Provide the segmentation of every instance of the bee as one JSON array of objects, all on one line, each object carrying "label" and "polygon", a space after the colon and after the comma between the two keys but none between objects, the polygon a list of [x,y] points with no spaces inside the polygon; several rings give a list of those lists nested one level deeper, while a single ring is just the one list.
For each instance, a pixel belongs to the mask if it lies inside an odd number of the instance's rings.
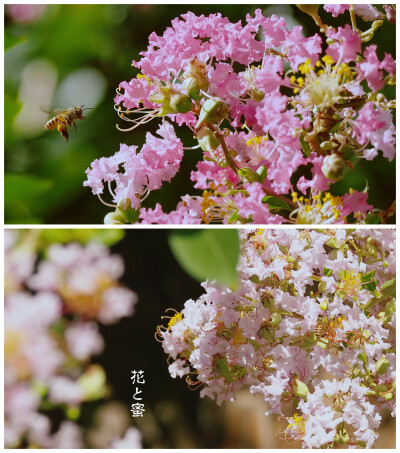
[{"label": "bee", "polygon": [[49,113],[52,113],[56,115],[53,117],[45,124],[44,129],[47,130],[57,129],[61,135],[67,142],[69,137],[68,131],[68,127],[73,125],[76,131],[76,126],[75,122],[80,119],[86,119],[83,115],[83,111],[91,108],[86,108],[82,105],[81,107],[77,106],[64,110],[55,110]]},{"label": "bee", "polygon": [[317,321],[315,329],[315,335],[317,339],[319,339],[325,336],[327,332],[327,325],[324,321],[324,320],[323,316],[319,315]]}]

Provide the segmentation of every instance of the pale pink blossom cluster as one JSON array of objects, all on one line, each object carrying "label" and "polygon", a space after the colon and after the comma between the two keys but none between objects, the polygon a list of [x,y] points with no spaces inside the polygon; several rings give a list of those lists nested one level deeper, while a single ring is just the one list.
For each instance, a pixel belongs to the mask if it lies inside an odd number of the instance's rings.
[{"label": "pale pink blossom cluster", "polygon": [[167,325],[158,327],[157,335],[169,360],[169,371],[172,377],[184,377],[192,388],[201,388],[200,397],[208,396],[219,404],[226,400],[231,402],[240,388],[248,388],[251,394],[261,393],[269,408],[267,413],[286,414],[287,426],[280,434],[284,439],[301,441],[304,448],[363,447],[371,448],[377,439],[382,409],[389,409],[395,417],[395,231],[391,229],[379,230],[290,230],[241,230],[241,253],[238,269],[240,281],[237,289],[233,290],[209,281],[202,284],[206,292],[197,300],[187,300],[181,313],[173,310]]},{"label": "pale pink blossom cluster", "polygon": [[[37,230],[25,231],[5,230],[5,304],[4,308],[5,348],[4,376],[5,384],[5,421],[4,436],[6,448],[84,448],[84,430],[79,424],[80,407],[84,402],[105,398],[108,392],[105,372],[100,365],[90,364],[91,358],[103,351],[104,341],[100,333],[97,321],[106,324],[114,323],[123,317],[132,315],[137,298],[136,294],[119,284],[118,280],[123,274],[123,262],[119,256],[110,254],[110,250],[104,245],[94,243],[84,246],[74,243],[64,245],[54,244],[45,249],[41,248]],[[52,426],[51,411],[64,412],[64,419],[59,427]]]},{"label": "pale pink blossom cluster", "polygon": [[[124,81],[119,86],[115,100],[118,116],[132,127],[120,130],[130,131],[156,118],[163,118],[156,137],[148,132],[143,147],[122,145],[114,156],[96,159],[88,170],[85,185],[106,204],[116,209],[105,217],[105,223],[180,223],[189,224],[212,223],[367,223],[374,207],[367,202],[368,193],[350,189],[349,193],[334,197],[329,192],[331,185],[345,177],[359,159],[373,160],[381,151],[388,160],[394,160],[395,131],[390,110],[394,108],[394,100],[389,100],[379,90],[395,83],[395,62],[389,52],[379,59],[376,45],[369,43],[376,29],[389,19],[389,9],[384,13],[370,5],[324,5],[325,10],[333,15],[346,14],[350,23],[336,28],[322,23],[318,13],[318,5],[298,5],[320,26],[320,33],[306,37],[301,26],[287,27],[284,17],[264,17],[260,9],[246,16],[246,23],[232,23],[220,14],[195,16],[191,11],[174,20],[161,36],[153,32],[149,37],[149,46],[133,64],[140,72],[129,82]],[[175,210],[166,214],[158,202],[154,208],[146,208],[141,204],[150,192],[161,188],[164,181],[170,181],[179,170],[184,153],[200,146],[204,156],[190,176],[200,194],[195,196],[183,195]],[[196,145],[184,147],[176,129],[185,125],[193,134]],[[106,183],[112,203],[102,200]],[[381,219],[392,213],[383,212]]]}]

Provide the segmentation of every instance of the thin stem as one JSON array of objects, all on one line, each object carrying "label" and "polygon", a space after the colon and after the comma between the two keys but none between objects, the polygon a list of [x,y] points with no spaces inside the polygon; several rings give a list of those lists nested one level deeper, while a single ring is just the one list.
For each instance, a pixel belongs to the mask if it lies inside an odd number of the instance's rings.
[{"label": "thin stem", "polygon": [[350,10],[349,8],[351,20],[353,30],[358,32],[358,30],[356,24],[356,18],[354,9],[354,5],[352,4],[350,4]]},{"label": "thin stem", "polygon": [[225,158],[229,166],[235,174],[238,174],[239,167],[237,165],[229,155],[229,151],[224,140],[224,137],[216,130],[212,124],[208,123],[207,122],[207,127],[212,131],[218,140],[223,150]]}]

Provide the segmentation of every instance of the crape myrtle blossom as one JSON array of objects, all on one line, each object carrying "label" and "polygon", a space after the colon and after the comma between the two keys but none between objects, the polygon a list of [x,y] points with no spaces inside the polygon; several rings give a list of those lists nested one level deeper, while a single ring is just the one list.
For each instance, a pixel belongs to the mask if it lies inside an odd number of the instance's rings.
[{"label": "crape myrtle blossom", "polygon": [[247,388],[252,394],[261,393],[268,404],[268,413],[278,413],[287,420],[287,427],[277,435],[289,440],[301,441],[304,448],[372,448],[378,437],[377,429],[381,422],[381,410],[388,409],[395,417],[395,231],[390,229],[380,230],[263,230],[240,230],[241,252],[238,268],[240,283],[235,291],[209,280],[201,284],[206,292],[197,300],[188,300],[181,311],[168,311],[168,324],[157,327],[157,336],[167,356],[171,378],[185,377],[190,387],[201,388],[200,397],[208,396],[219,404],[226,400],[231,402],[240,388]]},{"label": "crape myrtle blossom", "polygon": [[[232,23],[220,14],[195,16],[191,11],[175,19],[162,35],[150,34],[148,47],[132,65],[139,71],[136,77],[119,85],[114,107],[126,126],[116,125],[121,130],[129,131],[144,126],[156,117],[162,119],[155,136],[148,133],[143,148],[120,144],[120,150],[112,156],[97,158],[87,170],[86,186],[106,204],[114,208],[105,218],[105,223],[178,223],[189,224],[212,223],[367,223],[378,220],[385,221],[392,213],[391,208],[381,212],[368,203],[366,188],[361,205],[346,205],[346,199],[357,190],[331,196],[330,187],[345,177],[348,171],[358,171],[354,164],[360,159],[372,160],[381,152],[389,160],[393,160],[395,137],[391,110],[396,104],[378,91],[395,83],[395,62],[390,53],[378,58],[376,45],[370,43],[376,29],[392,17],[370,5],[323,5],[335,17],[344,13],[349,23],[337,28],[323,23],[318,15],[318,5],[299,5],[318,25],[320,33],[305,37],[302,26],[288,28],[284,18],[276,16],[265,17],[259,9],[247,15],[245,23]],[[175,209],[167,213],[159,203],[149,208],[143,206],[143,202],[151,191],[160,189],[165,181],[169,182],[179,170],[184,153],[200,147],[204,155],[191,175],[195,189],[201,189],[202,193],[182,196]],[[196,143],[185,147],[177,133],[180,127],[189,128]]]},{"label": "crape myrtle blossom", "polygon": [[[64,245],[54,244],[44,248],[36,231],[15,231],[5,230],[5,283],[4,328],[5,354],[4,358],[5,394],[5,448],[84,448],[84,429],[76,421],[79,417],[82,404],[106,397],[108,392],[105,372],[101,366],[91,363],[92,357],[102,352],[104,341],[99,331],[97,321],[106,324],[114,323],[123,317],[132,315],[137,298],[135,293],[118,284],[125,268],[120,256],[112,255],[106,246],[94,243],[84,246],[74,243]],[[59,426],[53,426],[51,411],[58,411],[66,416]],[[137,446],[140,439],[132,439],[132,447]],[[124,444],[130,443],[128,437]]]}]

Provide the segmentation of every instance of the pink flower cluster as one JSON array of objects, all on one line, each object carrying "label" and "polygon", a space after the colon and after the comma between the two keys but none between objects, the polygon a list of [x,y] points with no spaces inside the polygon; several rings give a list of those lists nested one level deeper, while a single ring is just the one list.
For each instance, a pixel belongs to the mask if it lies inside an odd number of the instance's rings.
[{"label": "pink flower cluster", "polygon": [[[123,272],[123,262],[119,256],[110,255],[109,249],[101,244],[90,244],[85,247],[74,243],[66,245],[53,244],[45,252],[47,258],[42,259],[38,252],[40,245],[34,231],[24,232],[5,230],[5,305],[4,309],[5,349],[4,375],[5,379],[5,448],[39,447],[46,448],[84,448],[83,429],[74,421],[79,417],[80,407],[84,402],[106,397],[107,391],[106,375],[101,366],[89,363],[92,356],[99,354],[105,347],[96,320],[106,324],[115,323],[122,317],[132,315],[137,298],[136,294],[117,283]],[[55,433],[50,418],[45,415],[47,410],[64,410],[65,419]]]},{"label": "pink flower cluster", "polygon": [[157,335],[169,360],[169,371],[172,377],[186,377],[187,382],[201,388],[200,397],[208,396],[221,404],[224,400],[232,401],[240,388],[247,387],[251,393],[261,393],[269,407],[268,413],[287,414],[291,407],[294,416],[286,418],[289,424],[281,435],[288,440],[300,440],[304,448],[363,447],[371,448],[379,435],[375,432],[381,421],[381,409],[389,409],[395,417],[395,230],[289,230],[274,230],[241,230],[241,255],[238,267],[241,285],[234,291],[210,281],[203,283],[205,293],[197,300],[187,300],[182,311],[171,316],[167,326],[158,326]]},{"label": "pink flower cluster", "polygon": [[[301,26],[287,27],[284,18],[276,16],[266,17],[257,9],[254,17],[247,15],[246,24],[232,23],[220,14],[195,16],[191,11],[174,20],[161,36],[151,33],[147,50],[140,53],[141,59],[132,63],[140,72],[134,80],[120,83],[115,100],[117,113],[132,127],[120,130],[130,131],[156,118],[163,118],[156,137],[148,133],[144,147],[138,152],[136,146],[122,145],[115,155],[94,160],[84,183],[100,198],[107,183],[115,211],[106,216],[106,223],[296,223],[363,223],[374,208],[367,202],[368,194],[364,194],[363,203],[343,206],[349,193],[332,199],[328,191],[331,185],[345,177],[358,159],[373,159],[380,150],[387,159],[393,160],[395,139],[391,113],[394,103],[379,92],[385,85],[394,83],[395,62],[388,52],[381,61],[378,57],[376,45],[367,44],[387,17],[370,5],[324,5],[325,9],[336,16],[350,10],[353,23],[337,28],[323,24],[317,13],[318,6],[307,10],[321,28],[321,34],[305,37]],[[181,126],[188,127],[204,154],[191,176],[195,188],[203,191],[201,195],[184,195],[174,211],[166,214],[159,203],[154,209],[142,207],[142,202],[150,192],[161,188],[163,181],[170,181],[179,170],[185,147],[174,131]],[[356,16],[374,23],[364,32],[355,25]],[[305,176],[305,167],[311,168],[311,175]]]}]

